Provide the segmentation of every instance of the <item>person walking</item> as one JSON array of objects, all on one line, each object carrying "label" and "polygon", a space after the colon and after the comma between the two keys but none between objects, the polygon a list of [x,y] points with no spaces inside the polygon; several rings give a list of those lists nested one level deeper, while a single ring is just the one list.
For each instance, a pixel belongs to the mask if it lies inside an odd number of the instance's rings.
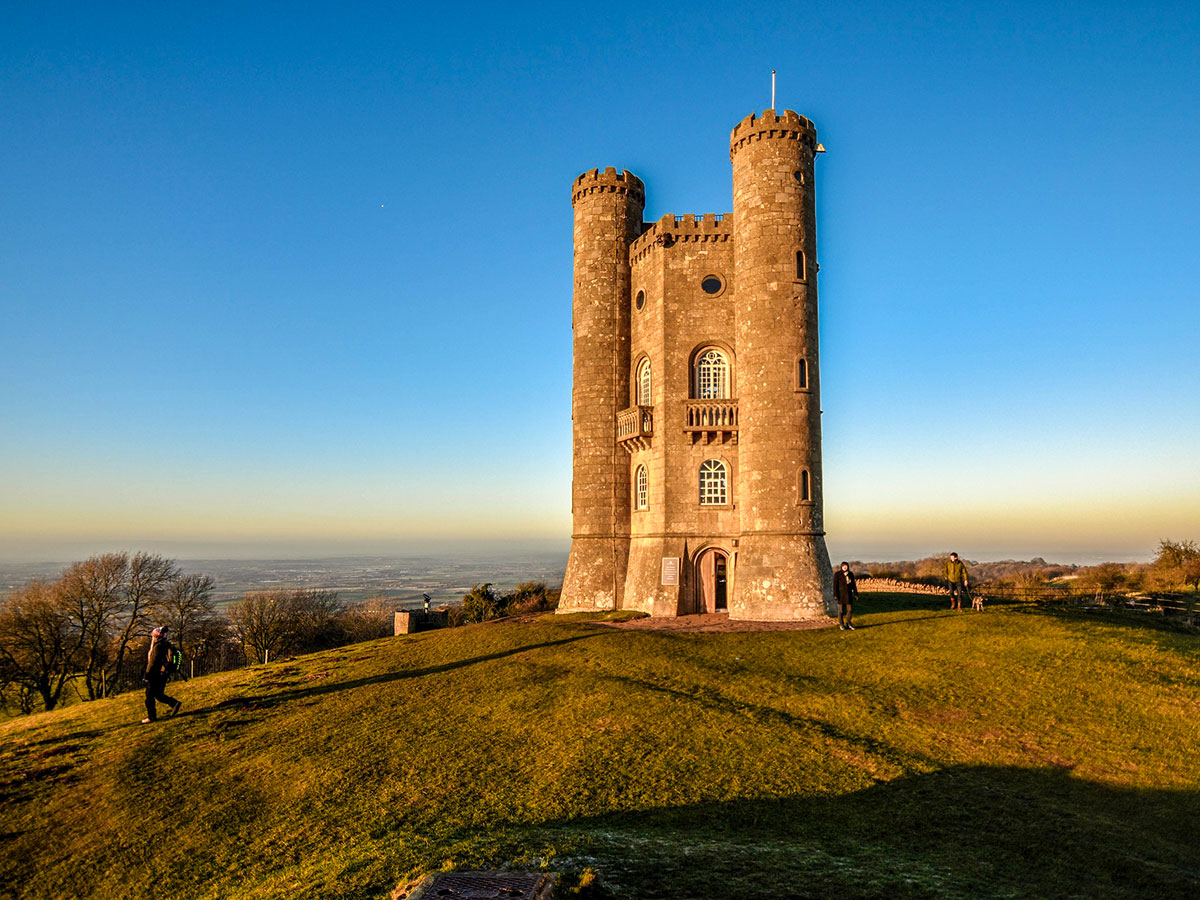
[{"label": "person walking", "polygon": [[835,575],[835,593],[839,606],[839,629],[844,630],[855,630],[852,624],[852,606],[858,595],[856,579],[847,562],[843,561]]},{"label": "person walking", "polygon": [[168,653],[172,649],[168,637],[169,627],[164,625],[155,628],[152,633],[146,671],[142,681],[146,685],[145,700],[147,717],[142,720],[142,724],[152,723],[157,720],[156,702],[162,702],[171,707],[170,716],[176,715],[181,707],[181,702],[165,694],[165,686],[169,678],[168,663]]},{"label": "person walking", "polygon": [[965,565],[960,561],[957,552],[952,552],[946,564],[946,574],[949,584],[951,599],[951,609],[961,610],[963,596],[967,593],[968,583],[968,575]]}]

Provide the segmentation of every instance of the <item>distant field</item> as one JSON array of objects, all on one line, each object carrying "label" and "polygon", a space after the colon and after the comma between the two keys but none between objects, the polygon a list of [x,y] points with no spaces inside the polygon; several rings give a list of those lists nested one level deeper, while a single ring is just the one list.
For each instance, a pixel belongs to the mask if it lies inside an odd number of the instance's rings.
[{"label": "distant field", "polygon": [[855,633],[819,630],[695,635],[619,630],[576,616],[498,623],[389,639],[205,678],[171,688],[186,704],[179,718],[139,727],[141,697],[129,695],[0,724],[0,898],[382,898],[409,876],[445,866],[515,865],[598,870],[607,895],[619,898],[1195,898],[1200,883],[1200,639],[1132,622],[1013,606],[954,614],[916,595],[865,597]]},{"label": "distant field", "polygon": [[[337,591],[341,600],[349,605],[379,595],[391,598],[401,607],[421,605],[423,593],[431,594],[435,603],[456,602],[478,582],[491,581],[500,589],[510,589],[522,581],[543,580],[554,586],[561,584],[566,562],[566,550],[516,548],[505,555],[489,555],[477,552],[418,556],[369,556],[302,559],[178,559],[181,569],[214,577],[216,602],[222,606],[249,591],[277,588],[305,588]],[[0,596],[36,578],[53,580],[68,566],[68,562],[0,563]]]}]

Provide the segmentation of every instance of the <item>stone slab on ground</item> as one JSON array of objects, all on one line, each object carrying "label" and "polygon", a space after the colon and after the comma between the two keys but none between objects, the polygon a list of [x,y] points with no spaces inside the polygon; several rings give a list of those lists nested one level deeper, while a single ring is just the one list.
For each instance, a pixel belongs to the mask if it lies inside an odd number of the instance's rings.
[{"label": "stone slab on ground", "polygon": [[458,871],[432,874],[423,879],[409,890],[401,889],[393,893],[393,900],[548,900],[552,896],[555,880],[552,873],[539,873],[489,871]]}]

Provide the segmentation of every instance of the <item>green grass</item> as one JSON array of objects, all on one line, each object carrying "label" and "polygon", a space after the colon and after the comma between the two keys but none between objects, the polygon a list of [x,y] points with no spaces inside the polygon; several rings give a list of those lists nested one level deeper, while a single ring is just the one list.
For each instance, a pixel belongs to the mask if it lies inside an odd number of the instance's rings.
[{"label": "green grass", "polygon": [[689,635],[615,629],[578,616],[507,622],[394,638],[171,686],[186,705],[179,718],[141,727],[141,696],[129,695],[0,724],[0,898],[383,898],[407,877],[446,866],[514,865],[598,870],[606,893],[619,898],[1196,897],[1200,892],[1200,638],[1125,622],[1009,607],[953,614],[910,595],[883,595],[863,601],[859,629]]}]

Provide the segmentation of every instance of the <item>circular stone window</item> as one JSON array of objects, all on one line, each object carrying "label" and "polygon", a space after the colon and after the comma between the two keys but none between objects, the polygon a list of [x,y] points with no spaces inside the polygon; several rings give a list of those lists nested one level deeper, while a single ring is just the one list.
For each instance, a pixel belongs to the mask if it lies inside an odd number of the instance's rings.
[{"label": "circular stone window", "polygon": [[805,182],[805,177],[803,171],[797,170],[793,173],[796,181],[803,185]]},{"label": "circular stone window", "polygon": [[645,292],[640,290],[639,290],[637,294],[635,299],[635,303],[636,309],[640,310],[644,307],[645,303]]},{"label": "circular stone window", "polygon": [[724,283],[719,275],[711,274],[704,277],[701,282],[701,287],[704,292],[711,295],[719,294],[724,289]]}]

